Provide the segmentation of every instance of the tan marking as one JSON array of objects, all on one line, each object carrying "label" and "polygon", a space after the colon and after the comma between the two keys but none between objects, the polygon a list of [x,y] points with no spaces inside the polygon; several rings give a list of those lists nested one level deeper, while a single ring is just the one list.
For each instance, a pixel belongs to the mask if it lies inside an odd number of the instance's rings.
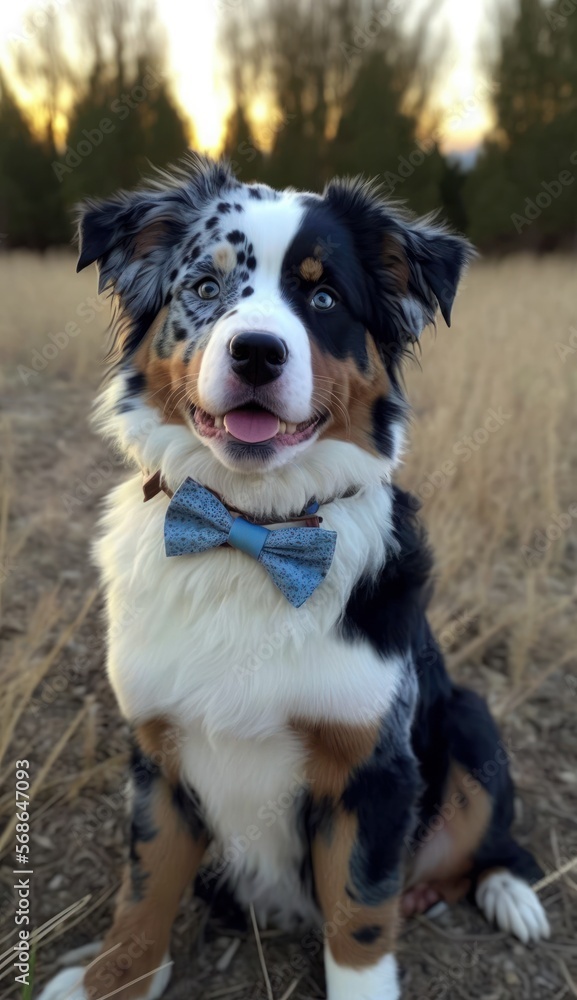
[{"label": "tan marking", "polygon": [[135,844],[141,870],[145,877],[143,883],[144,898],[134,901],[130,865],[126,868],[116,907],[114,922],[103,942],[101,959],[96,959],[85,974],[84,985],[92,1000],[100,1000],[113,992],[117,1000],[137,1000],[143,996],[144,983],[149,984],[155,971],[164,963],[169,944],[170,931],[179,907],[181,895],[198,870],[207,846],[207,838],[195,839],[173,802],[172,780],[178,772],[178,753],[168,754],[165,742],[172,727],[162,720],[155,720],[143,725],[137,733],[142,746],[157,764],[160,754],[162,771],[172,776],[170,781],[160,777],[153,783],[151,793],[152,824],[157,833],[151,840]]},{"label": "tan marking", "polygon": [[[473,858],[483,840],[490,822],[493,807],[489,794],[477,780],[459,764],[452,762],[443,796],[443,804],[437,816],[432,818],[426,837],[409,866],[405,889],[417,883],[426,883],[438,891],[449,902],[455,902],[466,894],[470,886],[469,874],[473,866]],[[420,826],[416,832],[416,840],[424,835]]]},{"label": "tan marking", "polygon": [[321,261],[312,257],[306,257],[301,263],[299,267],[299,273],[303,280],[311,282],[318,282],[322,278],[323,272],[323,266]]},{"label": "tan marking", "polygon": [[133,259],[141,258],[145,253],[158,247],[162,242],[167,232],[167,226],[166,222],[160,221],[156,221],[147,226],[135,236],[134,240]]},{"label": "tan marking", "polygon": [[311,339],[311,350],[314,387],[313,403],[317,408],[331,411],[331,418],[321,433],[320,438],[335,438],[339,440],[350,441],[372,454],[379,455],[373,436],[373,424],[372,411],[377,398],[389,395],[390,381],[383,361],[371,336],[366,332],[366,345],[368,360],[368,372],[361,372],[351,358],[340,360],[321,350],[315,341]]},{"label": "tan marking", "polygon": [[409,266],[404,249],[398,240],[390,234],[387,234],[383,242],[383,260],[386,270],[393,275],[398,291],[405,295],[408,290],[409,274]]},{"label": "tan marking", "polygon": [[235,250],[227,243],[223,243],[216,248],[213,255],[213,262],[215,267],[224,273],[228,273],[237,265],[237,255]]},{"label": "tan marking", "polygon": [[138,743],[145,753],[156,765],[160,767],[173,787],[177,784],[180,776],[180,749],[183,738],[179,728],[162,718],[147,721],[136,730]]},{"label": "tan marking", "polygon": [[378,737],[378,726],[357,727],[345,724],[315,723],[299,719],[292,722],[292,727],[302,739],[308,754],[307,765],[307,772],[315,797],[329,795],[335,799],[339,798],[353,770],[370,757]]},{"label": "tan marking", "polygon": [[184,341],[176,345],[169,358],[160,358],[152,348],[154,339],[168,315],[168,307],[164,307],[158,314],[135,353],[133,363],[136,370],[145,376],[149,404],[162,411],[164,423],[186,424],[185,416],[186,408],[198,403],[198,377],[203,354],[202,350],[196,352],[188,363],[183,360],[188,344]]}]

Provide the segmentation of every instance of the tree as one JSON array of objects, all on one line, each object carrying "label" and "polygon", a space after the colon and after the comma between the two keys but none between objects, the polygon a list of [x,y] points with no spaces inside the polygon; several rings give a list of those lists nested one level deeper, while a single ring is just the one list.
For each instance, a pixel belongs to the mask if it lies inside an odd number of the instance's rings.
[{"label": "tree", "polygon": [[[422,153],[417,142],[417,123],[426,102],[434,59],[425,58],[424,46],[426,17],[422,16],[410,33],[406,28],[401,4],[392,0],[386,7],[376,8],[367,0],[333,0],[313,5],[303,0],[246,0],[238,14],[228,16],[221,40],[236,104],[226,142],[227,151],[240,148],[232,134],[241,120],[245,128],[251,129],[254,94],[267,103],[273,124],[271,141],[262,160],[246,165],[246,173],[277,186],[291,185],[318,190],[335,172],[389,175],[389,193],[401,186],[397,196],[410,198],[417,209],[428,209],[439,204],[438,187],[443,168],[442,159],[433,144]],[[410,179],[398,173],[400,156],[412,156],[420,169],[409,163]],[[425,9],[430,13],[434,3],[429,2]],[[253,134],[252,146],[259,145]]]},{"label": "tree", "polygon": [[[62,9],[59,20],[52,13],[30,36],[15,60],[15,71],[22,86],[32,89],[38,100],[42,133],[37,142],[29,135],[13,100],[5,96],[5,114],[20,136],[20,149],[12,149],[12,160],[27,160],[29,181],[28,191],[18,184],[18,169],[13,167],[11,176],[4,170],[2,202],[16,201],[11,210],[14,221],[18,215],[20,239],[38,247],[47,242],[69,242],[72,233],[71,208],[80,199],[89,195],[105,195],[119,188],[135,186],[150,169],[150,163],[161,166],[178,159],[189,146],[189,130],[175,102],[167,80],[164,38],[152,0],[78,0],[73,6]],[[82,52],[81,68],[73,68],[70,52]],[[65,148],[61,140],[62,122],[66,123]]]},{"label": "tree", "polygon": [[466,208],[471,220],[471,237],[483,247],[501,247],[508,249],[525,245],[543,249],[574,241],[577,233],[576,165],[571,158],[577,147],[577,16],[566,16],[564,0],[551,6],[538,0],[519,0],[511,15],[501,21],[501,38],[493,68],[498,91],[495,103],[497,125],[464,189]]},{"label": "tree", "polygon": [[68,239],[66,219],[57,183],[50,169],[51,150],[46,141],[34,136],[28,123],[6,83],[0,75],[0,228],[5,237],[8,246],[27,246],[42,250],[53,243]]}]

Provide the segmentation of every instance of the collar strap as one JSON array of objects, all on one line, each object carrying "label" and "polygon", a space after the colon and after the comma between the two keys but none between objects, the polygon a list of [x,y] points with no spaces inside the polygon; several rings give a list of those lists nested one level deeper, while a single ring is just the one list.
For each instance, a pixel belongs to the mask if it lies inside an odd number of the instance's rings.
[{"label": "collar strap", "polygon": [[[264,526],[273,524],[293,522],[300,522],[306,527],[319,527],[323,519],[316,515],[320,505],[315,499],[311,500],[299,515],[265,521],[256,520],[253,515],[248,514],[239,509],[227,504],[220,495],[213,490],[208,490],[232,513],[237,514],[247,522]],[[144,474],[143,489],[143,496],[144,502],[151,500],[163,491],[171,500],[174,495],[173,491],[167,485],[160,470],[148,475]],[[344,496],[352,496],[358,491],[354,489],[347,492]]]}]

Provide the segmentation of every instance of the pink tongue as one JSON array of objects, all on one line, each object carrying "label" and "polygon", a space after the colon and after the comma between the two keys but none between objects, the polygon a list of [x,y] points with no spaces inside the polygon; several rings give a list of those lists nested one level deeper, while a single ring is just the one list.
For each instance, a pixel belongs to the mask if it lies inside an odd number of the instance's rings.
[{"label": "pink tongue", "polygon": [[239,409],[231,411],[224,416],[224,424],[227,431],[238,440],[250,443],[256,443],[268,440],[277,434],[279,427],[279,418],[264,410]]}]

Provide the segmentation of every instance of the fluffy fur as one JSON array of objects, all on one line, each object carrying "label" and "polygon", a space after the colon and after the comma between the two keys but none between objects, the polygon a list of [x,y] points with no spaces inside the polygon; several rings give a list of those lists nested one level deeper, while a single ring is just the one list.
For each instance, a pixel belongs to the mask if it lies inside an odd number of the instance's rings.
[{"label": "fluffy fur", "polygon": [[[192,160],[173,176],[162,175],[147,189],[83,207],[80,224],[80,267],[98,261],[101,287],[111,287],[119,309],[111,377],[100,401],[97,422],[139,472],[110,495],[96,552],[107,596],[110,682],[135,735],[131,860],[102,959],[88,971],[78,997],[103,997],[112,954],[136,927],[154,934],[155,947],[119,980],[121,1000],[156,996],[164,978],[146,992],[138,977],[157,975],[182,888],[200,870],[199,888],[210,898],[225,882],[241,905],[253,904],[260,924],[325,927],[328,1000],[396,1000],[399,995],[394,949],[401,894],[414,911],[437,899],[456,899],[477,886],[477,901],[488,917],[526,938],[548,933],[546,919],[530,887],[484,874],[500,868],[534,879],[539,869],[510,837],[512,790],[505,758],[485,788],[474,769],[498,753],[498,734],[482,701],[451,684],[425,618],[432,562],[411,500],[392,485],[407,413],[399,371],[403,356],[440,309],[447,322],[469,246],[430,220],[414,221],[399,208],[381,203],[373,187],[358,181],[333,182],[321,196],[240,184],[223,164]],[[171,492],[189,476],[218,494],[230,508],[264,522],[291,523],[316,498],[323,527],[337,532],[337,550],[328,577],[298,611],[275,589],[261,565],[231,547],[168,560],[162,547],[167,495],[142,503],[142,473],[158,471]],[[256,420],[278,418],[277,433],[253,443],[228,432],[227,419],[248,408]],[[231,346],[238,334],[250,338],[247,357]],[[281,342],[273,356],[262,345]]]}]

